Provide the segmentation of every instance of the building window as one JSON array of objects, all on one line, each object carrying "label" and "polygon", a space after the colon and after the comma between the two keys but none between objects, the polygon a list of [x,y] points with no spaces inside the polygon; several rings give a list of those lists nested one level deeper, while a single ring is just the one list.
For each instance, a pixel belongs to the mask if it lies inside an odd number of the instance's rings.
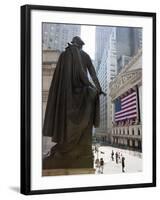
[{"label": "building window", "polygon": [[127,133],[129,136],[129,129],[127,129]]},{"label": "building window", "polygon": [[134,135],[134,129],[132,129],[132,135]]}]

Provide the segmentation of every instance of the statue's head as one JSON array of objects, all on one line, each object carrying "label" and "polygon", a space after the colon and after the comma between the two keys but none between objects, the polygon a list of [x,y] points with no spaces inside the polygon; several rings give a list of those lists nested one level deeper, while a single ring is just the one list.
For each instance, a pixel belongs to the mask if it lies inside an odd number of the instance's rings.
[{"label": "statue's head", "polygon": [[81,47],[85,44],[79,36],[75,36],[75,38],[74,36],[71,42],[73,44],[79,47],[79,48],[83,48]]}]

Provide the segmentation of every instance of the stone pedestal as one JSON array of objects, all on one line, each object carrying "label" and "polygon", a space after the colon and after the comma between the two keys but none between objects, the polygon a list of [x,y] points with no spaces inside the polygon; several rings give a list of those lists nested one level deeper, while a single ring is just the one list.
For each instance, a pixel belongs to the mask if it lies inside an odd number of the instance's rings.
[{"label": "stone pedestal", "polygon": [[[43,159],[43,169],[65,169],[84,168],[93,168],[94,163],[94,159],[92,151],[92,147],[91,144],[78,144],[74,146],[75,147],[70,149],[72,150],[65,152],[60,152],[58,148],[54,147],[51,150],[51,155]],[[63,149],[63,146],[62,147]]]},{"label": "stone pedestal", "polygon": [[71,143],[57,144],[55,145],[51,148],[49,156],[44,158],[43,161],[43,170],[50,170],[71,169],[71,171],[75,169],[81,169],[82,171],[86,171],[82,169],[92,169],[94,165],[94,158],[92,150],[92,126],[89,124],[88,126],[83,132],[75,143],[76,144],[69,142]]},{"label": "stone pedestal", "polygon": [[71,157],[67,156],[57,157],[48,157],[43,160],[43,169],[65,169],[72,168],[70,169],[79,168],[92,168],[93,166],[93,156],[91,155],[89,156],[83,156],[76,158]]},{"label": "stone pedestal", "polygon": [[42,171],[42,176],[52,176],[67,175],[72,175],[87,174],[93,174],[95,173],[95,169],[93,168],[71,168],[73,169],[67,168],[69,169],[46,169]]}]

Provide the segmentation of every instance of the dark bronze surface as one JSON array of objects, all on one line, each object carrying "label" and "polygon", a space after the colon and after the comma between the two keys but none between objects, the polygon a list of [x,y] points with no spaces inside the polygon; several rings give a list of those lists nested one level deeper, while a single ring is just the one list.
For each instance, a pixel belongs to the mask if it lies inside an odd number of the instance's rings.
[{"label": "dark bronze surface", "polygon": [[[65,51],[61,53],[56,68],[51,84],[47,105],[45,117],[43,128],[43,136],[47,136],[51,137],[53,141],[58,144],[51,149],[50,156],[43,160],[43,169],[60,168],[89,168],[93,167],[92,140],[92,130],[93,126],[98,127],[100,118],[99,103],[99,95],[102,91],[94,68],[91,61],[90,56],[75,44],[69,44]],[[95,86],[90,82],[87,75],[87,71],[89,72]]]}]

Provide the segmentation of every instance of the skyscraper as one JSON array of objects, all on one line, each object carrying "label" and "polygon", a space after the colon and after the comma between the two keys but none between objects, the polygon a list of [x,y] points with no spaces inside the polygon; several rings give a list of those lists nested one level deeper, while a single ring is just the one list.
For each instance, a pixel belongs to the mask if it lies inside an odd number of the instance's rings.
[{"label": "skyscraper", "polygon": [[67,45],[68,42],[71,42],[72,38],[77,35],[78,36],[80,36],[80,25],[76,25],[62,24],[46,23],[43,23],[42,34],[43,32],[43,49],[47,49],[63,51]]},{"label": "skyscraper", "polygon": [[130,60],[130,59],[139,51],[137,50],[142,48],[142,30],[141,28],[127,27],[117,27],[116,30],[116,37],[117,59],[117,71],[120,72],[121,70]]},{"label": "skyscraper", "polygon": [[108,45],[107,43],[105,50],[104,48],[103,54],[100,65],[99,64],[98,76],[102,89],[106,94],[106,96],[101,96],[100,99],[100,126],[97,130],[96,128],[96,135],[99,139],[100,137],[103,142],[110,142],[110,138],[111,132],[109,128],[111,127],[112,120],[111,117],[112,117],[111,100],[109,95],[110,91],[109,84],[114,78],[116,75],[117,71],[116,52],[116,28],[111,28],[110,30],[110,34],[108,34],[108,39],[107,37]]},{"label": "skyscraper", "polygon": [[103,26],[96,26],[95,44],[95,57],[96,67],[96,71],[98,72],[100,65],[103,54],[105,48],[107,48],[108,44],[109,36],[111,32],[111,27]]}]

